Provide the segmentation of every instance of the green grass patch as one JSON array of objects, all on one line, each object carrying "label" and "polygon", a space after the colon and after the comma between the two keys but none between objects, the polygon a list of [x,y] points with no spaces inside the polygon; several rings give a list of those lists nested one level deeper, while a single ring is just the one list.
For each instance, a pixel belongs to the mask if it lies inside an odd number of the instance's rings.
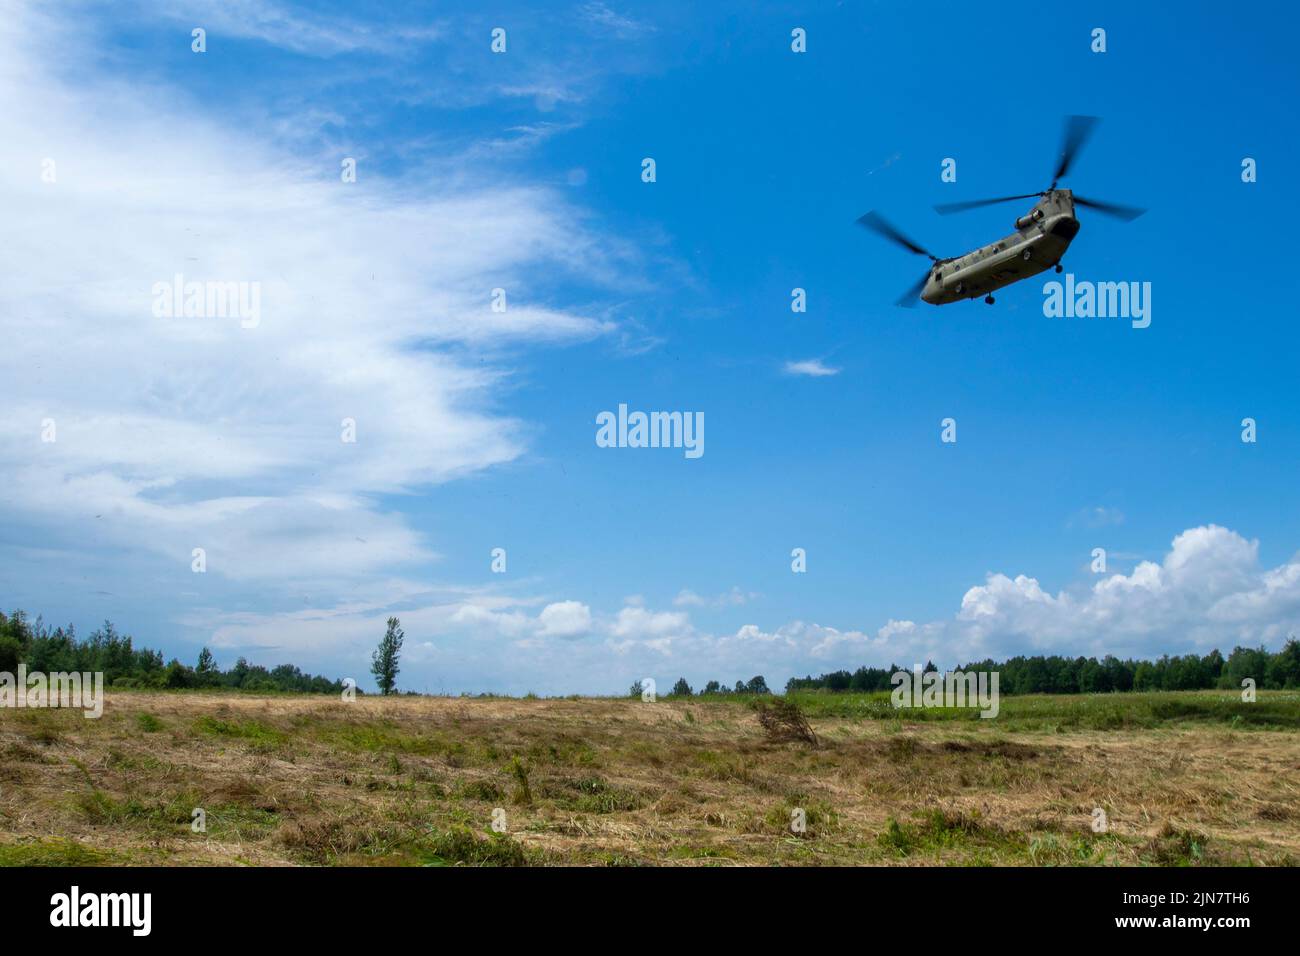
[{"label": "green grass patch", "polygon": [[267,747],[280,747],[290,738],[285,732],[255,720],[225,720],[203,715],[194,722],[194,729],[200,733],[222,738],[242,740]]},{"label": "green grass patch", "polygon": [[152,713],[142,712],[136,715],[136,725],[142,732],[149,733],[159,732],[165,728],[165,723]]},{"label": "green grass patch", "polygon": [[465,866],[523,866],[529,864],[529,857],[523,847],[507,835],[494,833],[482,837],[467,828],[454,828],[446,831],[436,832],[420,841],[418,853],[424,857],[424,866],[460,865]]},{"label": "green grass patch", "polygon": [[53,839],[11,844],[0,844],[0,867],[51,867],[104,866],[113,865],[122,862],[117,855],[94,849],[70,840]]},{"label": "green grass patch", "polygon": [[978,814],[967,814],[934,810],[920,816],[913,823],[902,823],[890,817],[886,830],[877,839],[882,848],[903,857],[924,853],[931,854],[947,850],[992,852],[1000,856],[1021,855],[1024,851],[1024,840],[1021,834],[1010,833],[984,825]]},{"label": "green grass patch", "polygon": [[888,692],[869,693],[802,691],[789,695],[809,717],[873,720],[899,720],[910,723],[947,721],[983,723],[1001,730],[1051,732],[1142,729],[1211,725],[1248,730],[1300,730],[1300,694],[1286,691],[1260,691],[1254,703],[1243,702],[1236,691],[1137,692],[1084,695],[1001,695],[998,717],[981,719],[976,708],[894,708]]},{"label": "green grass patch", "polygon": [[633,811],[643,806],[645,801],[641,795],[633,791],[613,786],[599,777],[588,777],[582,779],[566,781],[561,788],[548,787],[546,793],[560,808],[572,811],[599,815]]},{"label": "green grass patch", "polygon": [[[807,795],[799,793],[787,796],[785,800],[768,811],[764,821],[770,829],[788,836],[794,836],[802,838],[815,838],[834,826],[837,820],[837,816],[832,806],[827,801],[810,799]],[[801,819],[803,830],[796,830],[795,825]],[[797,817],[798,810],[803,812]]]},{"label": "green grass patch", "polygon": [[464,756],[468,750],[461,741],[448,741],[437,735],[407,732],[390,719],[363,723],[326,723],[311,727],[311,733],[320,742],[352,751],[386,754],[402,754],[422,756],[447,755]]}]

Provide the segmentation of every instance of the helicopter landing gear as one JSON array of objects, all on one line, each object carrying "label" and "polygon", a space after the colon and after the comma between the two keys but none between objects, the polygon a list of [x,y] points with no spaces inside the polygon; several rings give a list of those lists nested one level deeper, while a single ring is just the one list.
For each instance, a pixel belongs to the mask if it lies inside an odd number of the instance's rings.
[{"label": "helicopter landing gear", "polygon": [[955,288],[955,292],[960,295],[964,290],[964,283],[958,282]]},{"label": "helicopter landing gear", "polygon": [[995,301],[994,297],[990,294],[991,295],[987,295],[984,301],[989,305],[993,305]]},{"label": "helicopter landing gear", "polygon": [[1032,249],[1026,249],[1023,253],[1023,259],[1026,261],[1030,260],[1032,256]]},{"label": "helicopter landing gear", "polygon": [[1059,263],[1055,265],[1055,271],[1058,275],[1063,272],[1063,266]]}]

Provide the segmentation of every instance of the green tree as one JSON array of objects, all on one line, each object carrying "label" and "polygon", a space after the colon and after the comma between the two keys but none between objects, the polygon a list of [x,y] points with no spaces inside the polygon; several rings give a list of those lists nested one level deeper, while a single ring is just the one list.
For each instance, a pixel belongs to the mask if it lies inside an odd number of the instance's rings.
[{"label": "green tree", "polygon": [[0,672],[15,673],[19,663],[23,656],[23,646],[17,639],[7,634],[0,634]]},{"label": "green tree", "polygon": [[200,653],[195,671],[196,679],[200,686],[210,686],[216,683],[220,673],[212,653],[209,648],[203,647]]},{"label": "green tree", "polygon": [[1290,689],[1300,686],[1300,642],[1292,636],[1277,654],[1272,656],[1268,663],[1266,679],[1269,687],[1277,689]]},{"label": "green tree", "polygon": [[163,685],[170,689],[181,689],[194,686],[195,682],[194,672],[174,658],[166,668]]},{"label": "green tree", "polygon": [[391,695],[395,689],[397,676],[400,670],[399,661],[404,636],[398,617],[388,617],[386,634],[373,654],[371,670],[383,695]]},{"label": "green tree", "polygon": [[693,695],[692,689],[683,676],[677,680],[672,689],[671,696],[682,696],[689,697]]}]

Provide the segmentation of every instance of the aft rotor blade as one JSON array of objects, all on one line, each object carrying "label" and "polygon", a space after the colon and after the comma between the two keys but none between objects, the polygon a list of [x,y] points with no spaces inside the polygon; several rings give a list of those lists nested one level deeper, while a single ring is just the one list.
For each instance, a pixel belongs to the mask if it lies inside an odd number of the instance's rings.
[{"label": "aft rotor blade", "polygon": [[1110,215],[1125,221],[1131,221],[1143,215],[1146,210],[1142,208],[1127,206],[1089,199],[1074,194],[1073,199],[1075,204],[1094,209],[1104,214]]},{"label": "aft rotor blade", "polygon": [[907,237],[875,211],[871,211],[859,218],[858,223],[892,241],[915,254],[924,255],[933,260],[938,259],[927,250]]},{"label": "aft rotor blade", "polygon": [[1052,188],[1056,188],[1056,183],[1067,174],[1075,157],[1090,137],[1099,119],[1093,116],[1072,115],[1066,118],[1061,155],[1058,166],[1053,177]]},{"label": "aft rotor blade", "polygon": [[915,306],[919,300],[919,296],[929,277],[928,272],[911,287],[897,300],[895,304],[900,307],[911,308]]},{"label": "aft rotor blade", "polygon": [[941,214],[949,214],[1005,202],[1039,197],[1041,193],[1028,194],[959,202],[936,205],[934,209]]}]

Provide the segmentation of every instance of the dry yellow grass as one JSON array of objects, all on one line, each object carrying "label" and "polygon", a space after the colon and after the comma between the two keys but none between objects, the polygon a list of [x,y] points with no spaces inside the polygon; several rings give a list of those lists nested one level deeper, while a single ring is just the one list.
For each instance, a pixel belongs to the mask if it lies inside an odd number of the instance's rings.
[{"label": "dry yellow grass", "polygon": [[[543,864],[1074,864],[1289,863],[1300,858],[1300,732],[1173,724],[1143,731],[1007,732],[994,721],[909,722],[813,717],[820,746],[767,742],[752,710],[737,701],[361,698],[351,704],[328,698],[123,692],[110,694],[102,720],[85,720],[79,711],[0,711],[0,863],[321,864],[524,862]],[[504,811],[506,835],[491,835],[493,810]],[[191,832],[194,808],[207,812],[207,831]],[[1095,807],[1107,813],[1107,833],[1091,829]],[[802,810],[807,831],[791,832],[792,813]]]}]

